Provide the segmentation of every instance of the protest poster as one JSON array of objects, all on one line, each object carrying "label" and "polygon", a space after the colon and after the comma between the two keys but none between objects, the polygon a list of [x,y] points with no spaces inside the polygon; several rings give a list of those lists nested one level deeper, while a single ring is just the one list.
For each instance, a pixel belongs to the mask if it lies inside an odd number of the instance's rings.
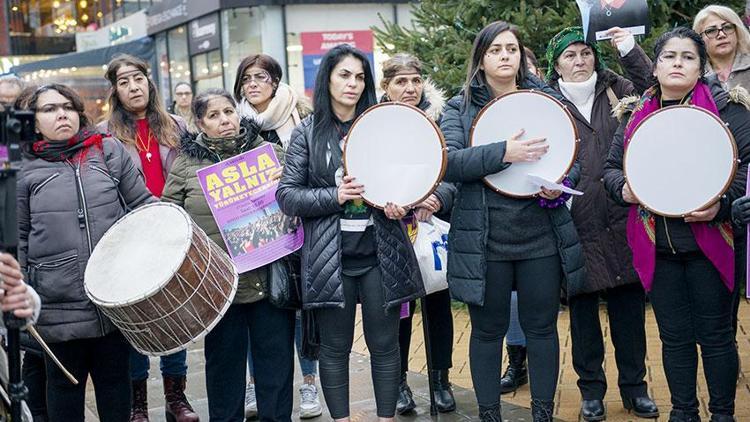
[{"label": "protest poster", "polygon": [[278,172],[281,166],[272,146],[267,144],[197,171],[197,175],[207,201],[230,255],[239,273],[246,272],[270,263],[297,250],[302,246],[304,237],[299,218],[286,216],[281,212],[275,198],[278,180],[271,180],[270,175]]},{"label": "protest poster", "polygon": [[650,24],[647,0],[576,0],[582,17],[582,26],[587,43],[591,43],[612,38],[606,33],[610,28],[619,27],[629,31],[634,35],[647,35],[650,31]]}]

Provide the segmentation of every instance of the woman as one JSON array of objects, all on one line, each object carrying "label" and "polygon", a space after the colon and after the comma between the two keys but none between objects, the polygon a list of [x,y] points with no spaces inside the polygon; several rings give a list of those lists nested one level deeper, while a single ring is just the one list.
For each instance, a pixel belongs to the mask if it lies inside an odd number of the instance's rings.
[{"label": "woman", "polygon": [[[696,345],[700,345],[703,365],[709,392],[709,409],[713,422],[733,420],[738,359],[731,322],[734,271],[730,216],[731,202],[744,194],[748,158],[750,154],[750,116],[746,94],[726,93],[717,82],[709,87],[704,78],[708,59],[705,45],[700,35],[687,28],[677,28],[660,36],[654,47],[655,64],[652,73],[658,82],[637,101],[628,101],[629,107],[615,136],[605,168],[604,180],[607,190],[616,201],[629,206],[628,239],[633,255],[633,263],[653,307],[662,343],[662,358],[671,396],[672,408],[669,421],[699,421],[696,382],[698,359]],[[622,164],[624,149],[638,123],[660,108],[679,104],[688,104],[705,109],[724,121],[734,136],[738,148],[741,164],[729,189],[719,201],[684,218],[657,218],[640,206],[625,181]]]},{"label": "woman", "polygon": [[[110,133],[124,144],[138,170],[144,177],[147,188],[156,198],[161,197],[169,170],[177,155],[177,147],[181,134],[186,132],[185,123],[181,118],[167,113],[155,84],[148,76],[148,65],[139,58],[127,55],[119,55],[109,62],[105,76],[111,87],[108,100],[109,110],[104,121],[99,124],[100,131]],[[166,413],[182,422],[198,422],[199,418],[185,396],[187,367],[186,363],[187,351],[181,351],[173,354],[160,357],[160,368],[163,380]],[[148,422],[147,385],[149,370],[149,358],[132,348],[131,359],[131,374],[133,393],[131,422]]]},{"label": "woman", "polygon": [[130,381],[128,359],[130,346],[108,318],[102,315],[84,293],[83,276],[90,254],[107,229],[126,213],[118,193],[130,209],[155,200],[147,189],[121,143],[94,130],[84,112],[83,102],[75,92],[65,85],[53,84],[40,87],[28,100],[28,108],[35,111],[36,129],[40,139],[26,151],[18,185],[19,261],[28,274],[29,283],[40,295],[43,305],[37,328],[61,362],[81,383],[73,385],[50,359],[46,357],[48,414],[57,420],[84,421],[86,381],[90,375],[93,381],[101,421],[126,421],[130,414]]},{"label": "woman", "polygon": [[400,366],[398,340],[399,309],[401,304],[425,294],[415,255],[404,226],[399,220],[406,215],[406,209],[389,203],[384,212],[366,205],[360,197],[365,188],[356,182],[356,174],[343,174],[341,144],[354,120],[376,102],[375,89],[370,63],[362,52],[347,45],[340,45],[328,51],[322,59],[315,86],[314,104],[315,114],[304,120],[294,131],[288,153],[288,158],[277,193],[277,199],[284,214],[302,217],[306,236],[302,251],[303,303],[306,309],[315,309],[315,317],[320,330],[320,376],[326,403],[333,418],[338,421],[349,421],[349,357],[353,340],[356,304],[361,301],[365,340],[371,355],[372,376],[378,417],[382,421],[393,421],[398,393]]},{"label": "woman", "polygon": [[[310,106],[304,97],[300,98],[290,86],[282,82],[282,68],[273,57],[263,54],[247,56],[238,66],[233,95],[239,104],[238,109],[240,116],[258,121],[261,126],[261,136],[268,142],[281,145],[285,151],[288,148],[292,131],[298,124],[312,112]],[[298,311],[295,326],[295,342],[303,379],[300,389],[300,419],[306,419],[322,415],[322,409],[315,381],[317,374],[317,361],[303,358],[301,352],[302,331],[301,326],[301,316]],[[254,389],[252,357],[248,354],[248,364],[250,379],[247,386],[246,403],[248,417],[257,412]],[[298,259],[291,257],[295,262],[295,267],[299,266]]]},{"label": "woman", "polygon": [[606,297],[612,342],[615,348],[619,390],[623,405],[640,417],[658,417],[658,408],[648,394],[646,376],[645,294],[631,263],[631,255],[625,236],[627,209],[609,198],[602,182],[603,170],[611,142],[619,123],[611,114],[619,98],[641,93],[650,86],[647,76],[651,68],[651,61],[636,43],[632,34],[620,28],[611,28],[612,43],[629,78],[625,78],[606,68],[596,43],[586,43],[581,27],[570,27],[559,32],[549,43],[546,54],[550,64],[547,71],[547,79],[552,87],[574,105],[568,109],[575,115],[580,139],[578,154],[581,165],[580,180],[576,188],[585,194],[573,198],[571,212],[582,243],[586,264],[586,280],[581,289],[567,291],[571,327],[572,359],[582,397],[581,416],[584,421],[598,421],[607,417],[604,402],[607,384],[604,368],[604,341],[599,318],[600,296]]},{"label": "woman", "polygon": [[[428,341],[431,366],[434,396],[437,410],[442,413],[454,411],[456,406],[448,376],[448,370],[452,367],[453,323],[449,290],[443,290],[426,296],[422,303],[425,307],[425,314],[428,321]],[[383,63],[383,76],[381,86],[385,93],[380,102],[393,101],[405,103],[419,108],[435,121],[439,121],[445,102],[444,94],[430,81],[423,79],[421,62],[415,57],[405,54],[397,54]],[[398,414],[405,414],[415,409],[416,405],[407,382],[408,362],[412,328],[412,320],[417,301],[410,301],[408,317],[401,319],[399,326],[399,341],[401,365],[401,377],[397,410]],[[415,212],[409,216],[407,226],[416,227],[416,220],[428,221],[433,213],[449,220],[455,189],[451,184],[441,183],[434,194],[415,208]]]},{"label": "woman", "polygon": [[[245,375],[249,330],[250,344],[255,361],[256,391],[258,398],[258,416],[261,421],[290,421],[292,407],[293,341],[294,312],[273,307],[267,299],[267,266],[241,274],[234,301],[220,321],[205,338],[206,386],[211,421],[244,421]],[[201,132],[196,135],[188,134],[183,138],[181,151],[171,170],[161,199],[182,206],[209,236],[226,251],[226,245],[216,224],[196,174],[197,170],[266,144],[258,134],[260,128],[250,120],[240,120],[234,100],[228,92],[220,89],[209,89],[194,97],[192,108],[196,123]],[[283,160],[283,150],[275,146],[276,155]]]},{"label": "woman", "polygon": [[551,421],[559,364],[559,346],[556,327],[561,284],[565,278],[568,285],[579,285],[584,272],[582,252],[570,214],[559,191],[543,190],[539,198],[519,199],[500,194],[484,185],[483,178],[507,168],[511,163],[536,161],[549,149],[542,138],[522,140],[523,128],[510,139],[482,146],[469,147],[470,128],[481,108],[494,98],[521,88],[539,89],[561,98],[528,72],[523,45],[515,28],[505,22],[497,21],[486,26],[476,37],[468,64],[468,74],[463,93],[448,102],[441,124],[448,146],[448,166],[444,180],[461,184],[453,209],[449,243],[448,281],[453,298],[468,303],[472,327],[470,346],[471,371],[482,421],[500,421],[500,369],[503,338],[508,328],[511,292],[514,286],[517,290],[520,322],[526,336],[531,380],[532,415],[535,421]]},{"label": "woman", "polygon": [[709,5],[700,11],[694,19],[693,30],[701,35],[706,46],[709,59],[709,63],[707,75],[716,74],[725,89],[730,89],[738,85],[750,90],[750,32],[736,13],[728,7],[717,5]]},{"label": "woman", "polygon": [[172,112],[182,118],[186,122],[188,131],[195,132],[197,131],[191,109],[191,105],[193,97],[192,85],[189,82],[181,81],[174,86],[174,100],[172,108]]}]

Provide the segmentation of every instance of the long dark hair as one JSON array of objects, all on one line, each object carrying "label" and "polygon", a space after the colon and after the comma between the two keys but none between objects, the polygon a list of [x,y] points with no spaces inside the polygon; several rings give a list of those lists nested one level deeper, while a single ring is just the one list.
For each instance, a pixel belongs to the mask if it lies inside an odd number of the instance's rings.
[{"label": "long dark hair", "polygon": [[509,31],[514,34],[518,42],[520,57],[520,64],[516,76],[516,81],[519,85],[526,79],[528,71],[526,65],[526,56],[524,44],[517,27],[505,21],[495,21],[485,26],[475,38],[467,68],[467,77],[464,88],[464,95],[467,102],[470,97],[470,89],[472,84],[475,80],[482,85],[487,85],[487,81],[484,70],[480,69],[483,59],[495,38],[502,32]]},{"label": "long dark hair", "polygon": [[256,54],[244,58],[238,66],[233,91],[236,101],[241,102],[244,96],[242,80],[248,68],[256,66],[268,72],[272,79],[272,83],[274,87],[272,97],[275,96],[276,90],[282,77],[282,69],[279,63],[272,56],[265,54]]},{"label": "long dark hair", "polygon": [[153,81],[149,76],[147,63],[139,58],[125,54],[121,54],[112,59],[107,66],[105,77],[111,84],[111,88],[108,101],[109,109],[105,117],[108,121],[108,128],[111,134],[124,143],[134,145],[136,137],[135,124],[135,116],[124,107],[117,93],[117,71],[123,66],[130,65],[139,70],[146,78],[148,82],[148,92],[149,98],[146,111],[149,126],[160,144],[172,148],[178,147],[180,134],[177,125],[166,110],[158,90]]},{"label": "long dark hair", "polygon": [[363,52],[347,44],[342,44],[331,49],[322,58],[316,79],[313,97],[314,107],[313,143],[310,163],[312,172],[331,179],[333,175],[326,174],[327,164],[326,155],[329,150],[333,161],[337,163],[341,160],[341,150],[339,144],[341,136],[337,127],[340,123],[333,110],[330,93],[330,78],[335,66],[348,56],[358,59],[362,64],[365,81],[365,87],[356,105],[355,114],[355,119],[371,106],[377,103],[374,78],[369,61]]},{"label": "long dark hair", "polygon": [[[699,56],[700,70],[699,81],[706,83],[706,78],[705,78],[707,66],[709,60],[707,50],[705,43],[700,35],[691,29],[686,27],[678,27],[663,34],[657,38],[654,47],[654,58],[652,70],[655,71],[660,56],[667,42],[674,38],[678,38],[689,39],[694,43]],[[653,84],[659,84],[657,77],[652,75],[652,80]]]}]

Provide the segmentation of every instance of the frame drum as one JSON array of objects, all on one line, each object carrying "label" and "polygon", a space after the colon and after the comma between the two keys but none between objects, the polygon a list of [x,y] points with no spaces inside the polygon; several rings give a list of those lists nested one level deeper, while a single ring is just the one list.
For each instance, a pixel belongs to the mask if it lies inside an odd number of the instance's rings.
[{"label": "frame drum", "polygon": [[201,230],[181,207],[167,203],[153,203],[141,207],[123,217],[108,230],[96,246],[88,262],[84,277],[84,287],[90,299],[120,330],[128,341],[141,353],[153,356],[163,356],[182,350],[203,337],[217,324],[231,304],[237,289],[238,275],[228,255]]},{"label": "frame drum", "polygon": [[737,149],[733,136],[720,119],[702,108],[681,105],[663,108],[646,117],[635,129],[625,149],[623,169],[628,185],[640,204],[653,213],[669,217],[683,217],[691,212],[703,209],[717,201],[728,188],[735,175],[737,164]]},{"label": "frame drum", "polygon": [[515,163],[500,172],[487,176],[483,179],[487,185],[499,193],[513,197],[531,197],[541,192],[540,187],[530,182],[527,176],[533,174],[558,183],[562,181],[574,163],[577,151],[578,133],[573,117],[562,103],[550,95],[534,90],[519,90],[499,97],[487,104],[480,112],[474,121],[470,135],[470,146],[478,146],[507,140],[524,128],[525,134],[521,139],[545,138],[550,150],[539,161]]},{"label": "frame drum", "polygon": [[361,196],[369,205],[382,209],[388,201],[400,206],[409,207],[419,204],[432,194],[441,181],[445,171],[447,160],[446,148],[442,133],[434,122],[418,108],[406,104],[390,102],[376,105],[368,109],[357,118],[348,133],[343,149],[343,159],[345,174],[354,176],[358,182],[364,185],[365,191]]}]

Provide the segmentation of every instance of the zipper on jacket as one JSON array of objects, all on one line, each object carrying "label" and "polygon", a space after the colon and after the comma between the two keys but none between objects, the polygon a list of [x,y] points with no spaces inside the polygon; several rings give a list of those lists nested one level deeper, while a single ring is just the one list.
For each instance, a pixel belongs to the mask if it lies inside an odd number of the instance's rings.
[{"label": "zipper on jacket", "polygon": [[115,177],[106,171],[94,165],[90,165],[89,167],[94,170],[104,175],[114,182],[115,184],[119,185],[119,180]]},{"label": "zipper on jacket", "polygon": [[35,269],[46,268],[55,268],[63,265],[70,262],[74,261],[77,257],[77,255],[73,255],[49,261],[35,264],[31,264]]},{"label": "zipper on jacket", "polygon": [[671,237],[669,233],[666,216],[662,216],[664,223],[665,232],[668,242],[670,248],[673,254],[676,255],[676,252],[674,247],[672,243]]},{"label": "zipper on jacket", "polygon": [[89,257],[93,251],[87,208],[86,200],[81,178],[80,167],[80,163],[75,166],[75,172],[79,194],[81,201],[80,207],[78,210],[78,214],[79,222],[83,224],[83,228],[85,229],[87,238]]},{"label": "zipper on jacket", "polygon": [[32,195],[36,195],[40,190],[50,182],[59,176],[61,174],[58,172],[52,175],[46,179],[36,186],[32,192]]}]

